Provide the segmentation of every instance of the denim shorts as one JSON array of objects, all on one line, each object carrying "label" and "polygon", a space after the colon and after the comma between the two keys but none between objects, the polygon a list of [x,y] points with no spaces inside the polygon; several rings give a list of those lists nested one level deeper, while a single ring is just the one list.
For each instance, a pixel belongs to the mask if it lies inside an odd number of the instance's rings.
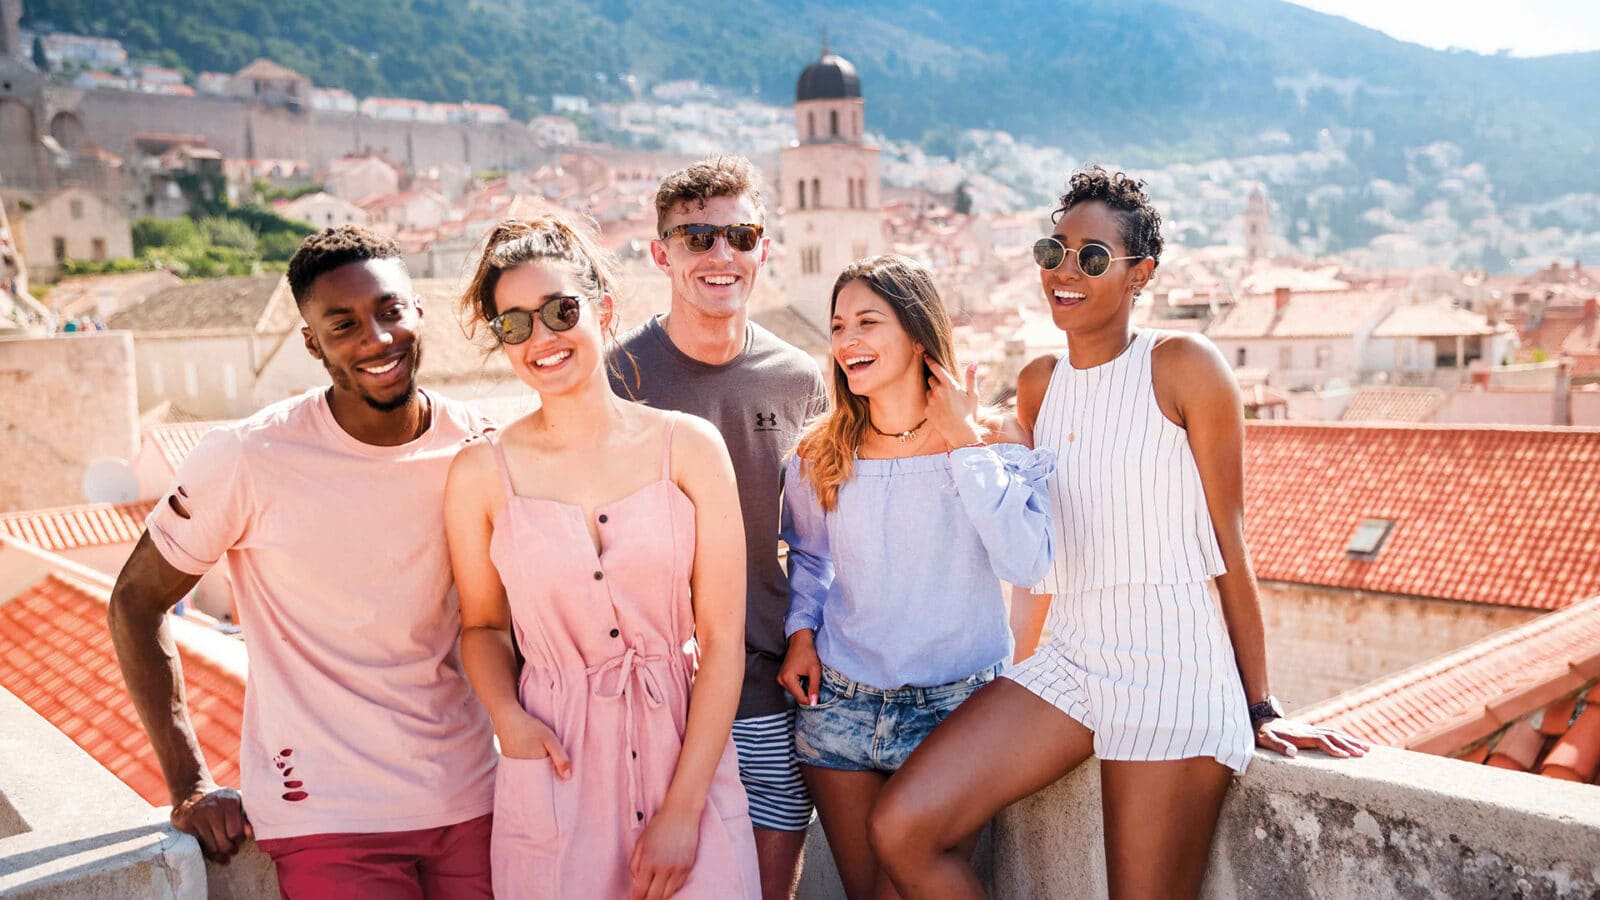
[{"label": "denim shorts", "polygon": [[795,742],[799,763],[834,770],[895,772],[916,747],[969,696],[996,677],[1003,667],[998,663],[965,679],[933,687],[886,690],[855,682],[823,665],[817,704],[799,706]]}]

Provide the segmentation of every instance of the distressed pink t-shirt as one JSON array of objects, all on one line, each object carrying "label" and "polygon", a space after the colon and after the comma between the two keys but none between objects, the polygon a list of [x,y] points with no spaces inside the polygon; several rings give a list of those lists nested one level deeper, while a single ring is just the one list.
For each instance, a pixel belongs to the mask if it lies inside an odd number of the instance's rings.
[{"label": "distressed pink t-shirt", "polygon": [[163,497],[146,522],[152,541],[170,565],[189,574],[201,575],[226,556],[249,658],[240,760],[245,808],[259,838],[414,830],[458,823],[492,811],[495,761],[490,723],[464,675],[459,656],[460,615],[444,535],[443,498],[448,467],[457,450],[490,424],[462,405],[433,394],[430,430],[413,442],[393,447],[367,446],[344,432],[331,415],[324,389],[316,389],[206,434],[178,471],[174,486],[191,518],[182,518]]}]

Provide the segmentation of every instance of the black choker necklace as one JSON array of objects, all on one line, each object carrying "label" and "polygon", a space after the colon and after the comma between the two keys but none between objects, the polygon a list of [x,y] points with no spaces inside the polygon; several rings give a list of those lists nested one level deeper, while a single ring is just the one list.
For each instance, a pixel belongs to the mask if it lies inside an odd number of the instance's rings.
[{"label": "black choker necklace", "polygon": [[908,442],[916,437],[920,428],[927,423],[927,418],[925,417],[915,425],[905,431],[894,433],[885,432],[877,428],[871,420],[869,415],[869,426],[871,430],[880,436],[892,438],[896,438],[899,442],[904,443]]}]

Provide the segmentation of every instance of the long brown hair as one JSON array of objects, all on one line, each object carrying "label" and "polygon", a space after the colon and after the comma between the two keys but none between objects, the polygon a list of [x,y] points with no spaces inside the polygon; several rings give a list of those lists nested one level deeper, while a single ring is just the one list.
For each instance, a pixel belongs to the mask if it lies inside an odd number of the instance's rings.
[{"label": "long brown hair", "polygon": [[[593,232],[558,214],[545,214],[524,220],[509,219],[499,222],[488,232],[483,252],[472,279],[460,300],[460,310],[466,322],[469,336],[475,335],[477,326],[485,325],[499,314],[493,293],[504,272],[529,262],[542,261],[561,261],[570,264],[580,284],[593,302],[598,303],[604,294],[616,295],[619,281],[613,263]],[[615,327],[616,316],[613,308],[612,322]]]},{"label": "long brown hair", "polygon": [[[912,342],[922,346],[926,354],[950,372],[958,371],[950,320],[928,269],[906,256],[890,254],[855,261],[842,272],[834,284],[830,301],[830,318],[836,309],[839,294],[846,285],[859,280],[887,303]],[[810,423],[795,450],[802,458],[803,475],[809,479],[824,510],[835,509],[840,486],[851,477],[854,459],[870,424],[868,400],[851,392],[844,370],[834,360],[830,385],[832,410]],[[924,377],[932,376],[923,363]]]}]

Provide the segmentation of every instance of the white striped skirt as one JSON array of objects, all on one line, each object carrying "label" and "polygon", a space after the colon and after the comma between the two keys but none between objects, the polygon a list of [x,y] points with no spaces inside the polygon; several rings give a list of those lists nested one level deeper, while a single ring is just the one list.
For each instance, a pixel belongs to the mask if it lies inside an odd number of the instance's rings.
[{"label": "white striped skirt", "polygon": [[1247,704],[1223,615],[1206,582],[1175,584],[1125,584],[1053,598],[1046,625],[1050,635],[1034,654],[1005,675],[1093,731],[1095,755],[1104,760],[1153,761],[1209,756],[1239,773],[1246,770],[1254,745]]}]

